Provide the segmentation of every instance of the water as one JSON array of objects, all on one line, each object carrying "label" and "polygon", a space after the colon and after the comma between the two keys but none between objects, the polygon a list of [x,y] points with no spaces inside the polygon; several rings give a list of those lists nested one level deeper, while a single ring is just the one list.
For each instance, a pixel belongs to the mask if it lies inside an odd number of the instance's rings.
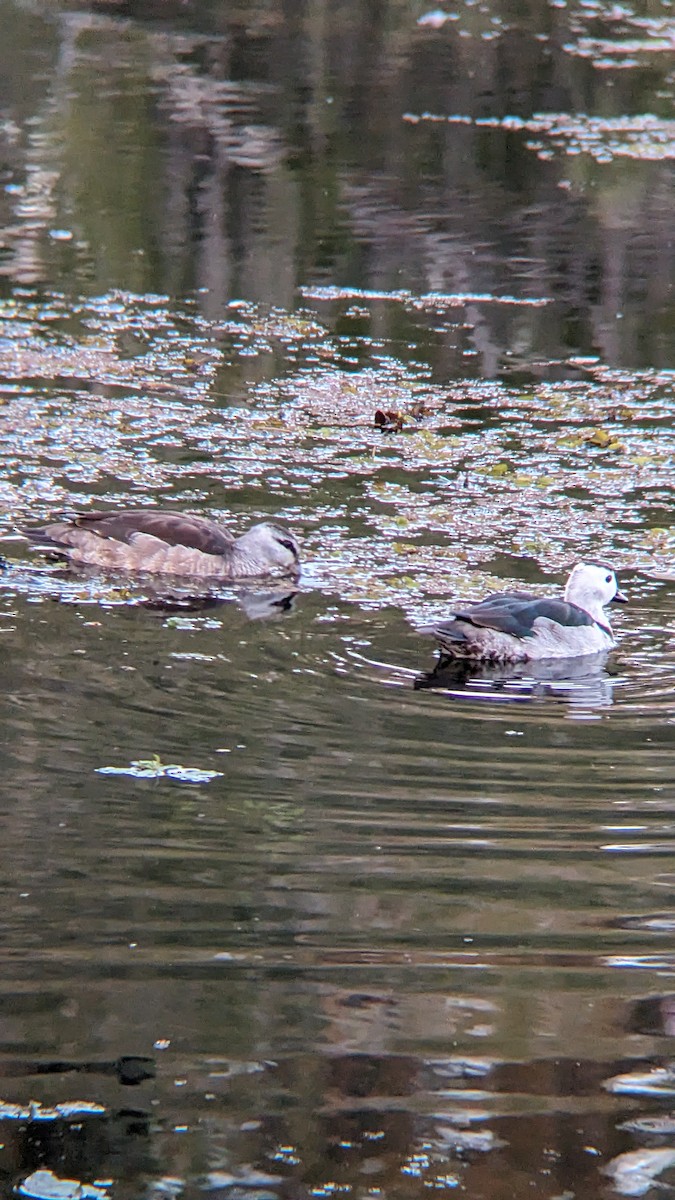
[{"label": "water", "polygon": [[[647,1195],[675,1182],[675,963],[673,403],[673,21],[669,6],[463,4],[453,9],[366,4],[297,6],[7,3],[0,42],[0,535],[8,566],[0,576],[0,797],[5,847],[0,874],[4,963],[0,995],[0,1192],[61,1200],[214,1196],[234,1200],[318,1197],[395,1200],[456,1191],[478,1198]],[[196,591],[188,585],[67,571],[32,555],[15,530],[71,507],[166,504],[216,515],[238,530],[263,515],[288,523],[302,540],[304,569],[299,584]],[[579,555],[611,558],[631,604],[612,618],[620,644],[608,659],[568,667],[456,676],[436,670],[434,644],[416,628],[495,587],[556,591]]]}]

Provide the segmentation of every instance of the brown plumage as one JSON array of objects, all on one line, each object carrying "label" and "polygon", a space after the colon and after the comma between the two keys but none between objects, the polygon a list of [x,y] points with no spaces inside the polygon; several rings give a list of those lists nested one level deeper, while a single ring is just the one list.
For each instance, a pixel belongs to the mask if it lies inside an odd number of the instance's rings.
[{"label": "brown plumage", "polygon": [[292,534],[272,523],[257,523],[239,538],[209,519],[164,509],[129,509],[115,512],[96,510],[74,514],[57,522],[23,532],[34,548],[53,558],[65,558],[72,566],[93,565],[116,571],[208,577],[235,580],[275,574],[297,574],[299,570],[299,546]]}]

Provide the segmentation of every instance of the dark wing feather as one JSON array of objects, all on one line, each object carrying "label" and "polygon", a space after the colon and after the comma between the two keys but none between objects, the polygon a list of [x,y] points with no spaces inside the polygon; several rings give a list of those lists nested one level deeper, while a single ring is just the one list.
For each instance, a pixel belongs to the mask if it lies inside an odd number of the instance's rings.
[{"label": "dark wing feather", "polygon": [[192,548],[207,554],[217,555],[228,554],[235,540],[231,533],[210,520],[183,513],[157,509],[140,509],[136,510],[122,510],[118,512],[92,511],[76,514],[69,523],[73,526],[96,534],[103,538],[109,538],[128,543],[135,532],[149,534],[172,546],[180,545]]},{"label": "dark wing feather", "polygon": [[478,603],[483,604],[487,601],[509,601],[513,600],[524,601],[532,601],[537,598],[531,592],[510,591],[504,592],[491,593]]},{"label": "dark wing feather", "polygon": [[561,599],[540,599],[533,597],[519,598],[518,594],[503,593],[489,598],[476,605],[455,613],[454,620],[501,632],[520,639],[532,636],[535,632],[534,624],[537,618],[544,617],[564,627],[586,626],[595,624],[593,617],[582,609]]}]

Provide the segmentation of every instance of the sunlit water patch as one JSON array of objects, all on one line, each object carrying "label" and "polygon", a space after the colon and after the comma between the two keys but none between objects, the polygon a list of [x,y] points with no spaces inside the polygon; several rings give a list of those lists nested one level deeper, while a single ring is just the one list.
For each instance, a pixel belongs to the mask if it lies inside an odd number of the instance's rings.
[{"label": "sunlit water patch", "polygon": [[[649,114],[613,117],[563,113],[540,113],[528,118],[514,117],[469,118],[453,114],[446,116],[428,113],[407,113],[404,119],[411,125],[430,123],[468,124],[480,129],[494,129],[527,135],[524,145],[545,161],[558,154],[574,157],[587,154],[598,163],[607,164],[617,159],[631,159],[645,162],[671,160],[675,155],[675,121]],[[494,296],[447,297],[447,303],[494,301]],[[545,304],[546,298],[517,300],[500,298],[498,303]],[[422,306],[429,302],[422,299]]]},{"label": "sunlit water patch", "polygon": [[644,13],[622,4],[606,6],[600,3],[582,4],[573,12],[570,24],[574,39],[566,43],[564,49],[567,54],[591,61],[595,70],[628,70],[643,66],[655,58],[664,60],[664,67],[671,63],[675,54],[675,23],[670,12]]}]

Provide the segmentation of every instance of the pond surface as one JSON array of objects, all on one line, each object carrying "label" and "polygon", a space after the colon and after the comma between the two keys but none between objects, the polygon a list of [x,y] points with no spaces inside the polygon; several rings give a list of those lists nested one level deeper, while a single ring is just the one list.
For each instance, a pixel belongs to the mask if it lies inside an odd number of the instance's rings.
[{"label": "pond surface", "polygon": [[[435,9],[410,2],[217,3],[138,0],[98,5],[5,1],[0,15],[0,534],[7,566],[0,576],[3,966],[0,999],[0,1194],[71,1200],[213,1196],[227,1200],[327,1197],[396,1200],[457,1191],[476,1198],[642,1196],[675,1184],[675,582],[673,385],[675,378],[675,24],[670,3],[462,3]],[[32,554],[15,530],[76,507],[160,504],[214,515],[235,529],[272,515],[301,538],[304,567],[299,583],[201,591],[182,583],[69,572]],[[415,628],[498,587],[559,591],[571,563],[582,555],[611,559],[631,604],[614,617],[619,648],[600,663],[456,678],[435,670],[435,646]]]}]

